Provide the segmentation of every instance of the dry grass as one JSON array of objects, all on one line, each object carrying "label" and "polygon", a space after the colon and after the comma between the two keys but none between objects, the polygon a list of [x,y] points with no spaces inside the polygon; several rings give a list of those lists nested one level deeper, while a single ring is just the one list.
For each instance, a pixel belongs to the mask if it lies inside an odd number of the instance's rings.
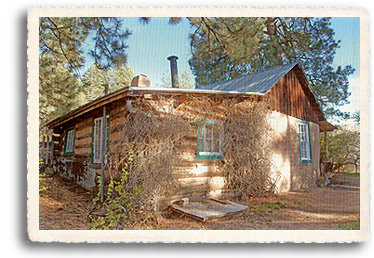
[{"label": "dry grass", "polygon": [[[315,230],[356,229],[359,225],[358,221],[360,217],[360,191],[356,189],[313,188],[266,197],[257,197],[243,203],[249,205],[249,209],[234,216],[220,219],[215,221],[201,222],[176,214],[163,213],[163,215],[157,218],[157,223],[136,225],[131,229],[148,230],[251,230]],[[72,181],[64,179],[56,175],[52,175],[49,189],[41,193],[39,199],[39,230],[89,230],[93,224],[89,219],[87,214],[91,207],[93,194],[77,185]]]}]

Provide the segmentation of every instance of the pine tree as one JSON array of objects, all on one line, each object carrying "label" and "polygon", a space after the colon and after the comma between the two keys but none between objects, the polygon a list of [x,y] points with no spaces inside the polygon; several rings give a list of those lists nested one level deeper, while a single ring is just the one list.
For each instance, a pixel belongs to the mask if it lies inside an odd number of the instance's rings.
[{"label": "pine tree", "polygon": [[[334,69],[332,65],[336,51],[339,47],[340,41],[334,39],[334,32],[331,26],[331,18],[325,17],[318,18],[302,17],[228,17],[189,17],[188,20],[194,30],[190,37],[192,57],[189,61],[192,71],[196,78],[196,86],[206,85],[283,64],[297,61],[301,63],[310,82],[311,89],[323,111],[328,117],[347,118],[347,114],[339,110],[339,106],[347,104],[349,95],[348,88],[348,76],[355,72],[351,65]],[[182,18],[171,17],[170,24],[178,24]],[[150,22],[150,18],[142,18],[142,22],[146,23]]]},{"label": "pine tree", "polygon": [[[103,72],[111,67],[118,67],[119,70],[126,62],[126,56],[125,51],[127,47],[125,41],[131,34],[128,29],[124,29],[122,19],[118,18],[84,17],[41,17],[39,23],[39,56],[40,106],[40,121],[41,127],[46,122],[63,114],[83,104],[89,99],[94,98],[100,94],[93,91],[81,91],[82,86],[79,79],[80,71],[86,60],[84,58],[87,52],[90,57],[94,60],[94,65]],[[85,92],[91,95],[84,96]],[[92,45],[91,49],[86,48]]]},{"label": "pine tree", "polygon": [[[194,80],[191,77],[187,72],[188,71],[184,71],[179,77],[178,75],[179,88],[190,89],[191,89],[195,88],[194,84]],[[167,70],[163,75],[161,79],[161,85],[158,85],[158,87],[171,88],[172,86],[170,71],[171,70]]]},{"label": "pine tree", "polygon": [[84,94],[85,98],[85,102],[89,102],[95,99],[104,95],[105,91],[105,85],[108,85],[108,93],[118,90],[124,87],[129,86],[134,75],[133,71],[128,66],[114,67],[104,71],[105,70],[99,69],[96,65],[92,65],[87,71],[82,78],[82,83],[80,91]]},{"label": "pine tree", "polygon": [[83,103],[83,95],[78,91],[78,87],[79,82],[77,76],[71,73],[65,66],[63,62],[57,62],[52,65],[44,65],[45,62],[48,62],[52,58],[48,55],[44,55],[39,58],[40,65],[39,76],[39,119],[41,127],[47,122],[77,107]]},{"label": "pine tree", "polygon": [[54,58],[59,57],[57,58],[66,62],[68,69],[74,72],[78,72],[77,69],[81,68],[85,61],[83,57],[84,52],[83,43],[92,43],[93,47],[88,50],[88,54],[93,58],[94,62],[99,68],[104,69],[114,66],[120,66],[126,64],[127,59],[125,52],[127,46],[125,42],[131,34],[129,30],[124,28],[122,19],[110,17],[106,18],[98,17],[44,17],[40,19],[39,39],[40,43],[40,55],[49,54],[53,56],[52,63]]},{"label": "pine tree", "polygon": [[191,36],[191,44],[193,57],[190,61],[191,68],[196,78],[197,85],[204,85],[227,79],[234,78],[244,74],[283,64],[297,61],[301,63],[310,82],[312,91],[315,95],[319,104],[327,116],[343,117],[347,115],[339,110],[338,106],[347,104],[349,95],[348,88],[348,78],[355,70],[349,65],[333,69],[332,64],[336,50],[339,46],[339,42],[333,38],[334,32],[331,26],[330,18],[278,18],[269,17],[265,18],[190,18],[191,25],[195,27],[195,31]]}]

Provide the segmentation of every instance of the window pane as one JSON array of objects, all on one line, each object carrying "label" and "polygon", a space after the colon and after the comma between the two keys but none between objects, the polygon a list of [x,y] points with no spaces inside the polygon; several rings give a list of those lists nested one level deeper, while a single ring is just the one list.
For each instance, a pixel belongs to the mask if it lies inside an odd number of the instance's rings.
[{"label": "window pane", "polygon": [[216,153],[220,153],[220,147],[222,139],[222,135],[220,131],[220,127],[217,125],[215,125],[213,131],[213,142],[212,151]]},{"label": "window pane", "polygon": [[66,135],[65,152],[73,152],[74,148],[74,144],[73,146],[74,140],[74,130],[71,130],[67,132]]},{"label": "window pane", "polygon": [[222,124],[217,124],[213,122],[213,123],[209,121],[210,122],[204,123],[202,122],[199,126],[199,151],[201,155],[217,155],[221,153],[221,143],[223,140],[223,131],[221,130]]},{"label": "window pane", "polygon": [[205,134],[204,143],[204,148],[203,152],[211,152],[211,147],[212,143],[211,143],[212,141],[208,139],[207,138],[207,134]]},{"label": "window pane", "polygon": [[300,156],[301,160],[310,160],[311,158],[310,153],[309,134],[309,128],[308,124],[304,123],[298,123],[299,142],[300,146]]},{"label": "window pane", "polygon": [[205,148],[204,143],[205,127],[205,126],[203,123],[201,126],[200,124],[199,133],[199,142],[200,152],[204,152]]},{"label": "window pane", "polygon": [[306,147],[305,142],[301,142],[301,147],[300,145],[301,149],[301,158],[304,159],[306,158]]},{"label": "window pane", "polygon": [[213,138],[212,133],[213,133],[212,130],[212,125],[208,124],[206,124],[205,127],[206,129],[204,137],[205,139],[210,140]]}]

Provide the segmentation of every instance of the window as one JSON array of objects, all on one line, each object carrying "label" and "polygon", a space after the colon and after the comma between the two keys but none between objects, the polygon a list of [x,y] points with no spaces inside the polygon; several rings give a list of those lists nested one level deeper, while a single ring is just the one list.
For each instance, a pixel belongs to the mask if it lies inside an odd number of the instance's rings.
[{"label": "window", "polygon": [[297,124],[298,128],[299,142],[300,162],[311,162],[312,160],[311,152],[310,133],[309,123],[305,121],[299,120]]},{"label": "window", "polygon": [[214,121],[208,120],[202,120],[198,125],[198,149],[197,158],[222,158],[222,153],[223,131],[223,127],[222,123]]},{"label": "window", "polygon": [[[102,151],[101,144],[101,138],[102,126],[103,118],[102,117],[94,119],[93,126],[93,135],[92,154],[92,159],[93,163],[101,163],[101,149]],[[109,116],[107,116],[106,125],[107,130],[106,135],[107,142],[106,143],[106,147],[110,146],[109,145],[109,137],[110,133],[109,126]]]},{"label": "window", "polygon": [[66,155],[70,155],[74,154],[74,129],[70,129],[72,130],[67,130],[65,136],[65,143],[64,154]]}]

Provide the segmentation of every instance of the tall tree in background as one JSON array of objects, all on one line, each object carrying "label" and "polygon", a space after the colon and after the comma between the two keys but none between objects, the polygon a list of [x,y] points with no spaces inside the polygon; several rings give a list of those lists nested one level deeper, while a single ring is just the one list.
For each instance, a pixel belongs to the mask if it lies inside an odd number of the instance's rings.
[{"label": "tall tree in background", "polygon": [[77,71],[84,63],[83,55],[84,51],[82,47],[89,39],[93,44],[93,48],[89,49],[88,53],[93,59],[95,63],[99,68],[104,69],[114,66],[120,66],[126,64],[126,57],[125,50],[127,46],[124,42],[130,37],[131,33],[128,29],[124,29],[122,19],[118,18],[82,17],[45,17],[40,19],[39,28],[39,36],[40,54],[51,54],[53,58],[59,57],[58,59],[64,61],[70,71]]},{"label": "tall tree in background", "polygon": [[[360,168],[360,132],[358,124],[354,125],[350,125],[346,124],[339,127],[339,129],[334,131],[327,134],[328,147],[329,153],[332,158],[334,172],[341,172],[358,173]],[[320,135],[321,143],[321,147],[320,152],[321,158],[326,156],[325,151],[324,145],[325,141],[325,135],[321,133]]]},{"label": "tall tree in background", "polygon": [[64,62],[58,63],[55,58],[56,65],[48,65],[44,63],[53,58],[46,54],[39,57],[40,68],[39,71],[39,120],[41,127],[46,122],[79,106],[85,98],[78,90],[79,81],[76,75],[72,74],[63,63]]},{"label": "tall tree in background", "polygon": [[39,61],[40,101],[40,119],[41,125],[45,122],[58,116],[70,110],[78,105],[83,101],[82,94],[78,94],[78,83],[79,70],[84,64],[86,60],[84,58],[85,51],[84,46],[93,45],[92,49],[87,49],[89,55],[93,60],[97,68],[104,70],[114,66],[120,67],[126,63],[126,56],[125,51],[127,47],[125,42],[131,34],[128,30],[123,28],[122,19],[116,18],[84,17],[42,17],[39,22]]},{"label": "tall tree in background", "polygon": [[131,84],[131,81],[135,74],[133,72],[129,67],[124,65],[119,67],[113,67],[105,71],[101,69],[97,68],[97,66],[93,64],[87,71],[82,78],[82,83],[80,87],[80,91],[84,94],[84,102],[86,103],[91,101],[99,97],[104,95],[104,89],[103,85],[108,85],[108,93],[118,90],[122,88]]},{"label": "tall tree in background", "polygon": [[[194,80],[191,77],[187,72],[188,71],[184,71],[181,75],[178,76],[179,88],[189,89],[193,89],[195,88],[194,84]],[[167,70],[163,75],[163,76],[161,79],[161,85],[158,85],[158,86],[167,88],[171,88],[172,86],[170,71],[171,70]]]},{"label": "tall tree in background", "polygon": [[332,66],[336,51],[339,47],[339,41],[335,40],[330,18],[300,18],[296,17],[290,18],[273,17],[259,18],[188,18],[195,30],[191,35],[191,48],[193,56],[190,62],[191,68],[196,78],[197,85],[205,85],[275,66],[297,61],[301,63],[310,82],[311,89],[324,112],[329,117],[342,117],[347,118],[347,114],[340,111],[338,107],[348,103],[349,94],[348,89],[348,76],[354,72],[353,68],[349,65],[335,69]]},{"label": "tall tree in background", "polygon": [[[301,17],[237,17],[189,17],[188,20],[193,30],[190,36],[191,51],[193,56],[189,61],[193,73],[196,77],[196,83],[197,87],[255,72],[271,67],[297,61],[301,63],[310,82],[311,89],[324,112],[328,117],[347,118],[348,114],[340,111],[338,107],[348,103],[349,94],[348,89],[348,76],[355,72],[351,65],[334,69],[332,65],[336,51],[339,47],[339,41],[334,39],[334,32],[331,26],[331,19],[326,17],[319,18]],[[178,24],[183,19],[179,17],[172,17],[169,24]],[[148,23],[151,18],[141,18],[141,22]]]}]

